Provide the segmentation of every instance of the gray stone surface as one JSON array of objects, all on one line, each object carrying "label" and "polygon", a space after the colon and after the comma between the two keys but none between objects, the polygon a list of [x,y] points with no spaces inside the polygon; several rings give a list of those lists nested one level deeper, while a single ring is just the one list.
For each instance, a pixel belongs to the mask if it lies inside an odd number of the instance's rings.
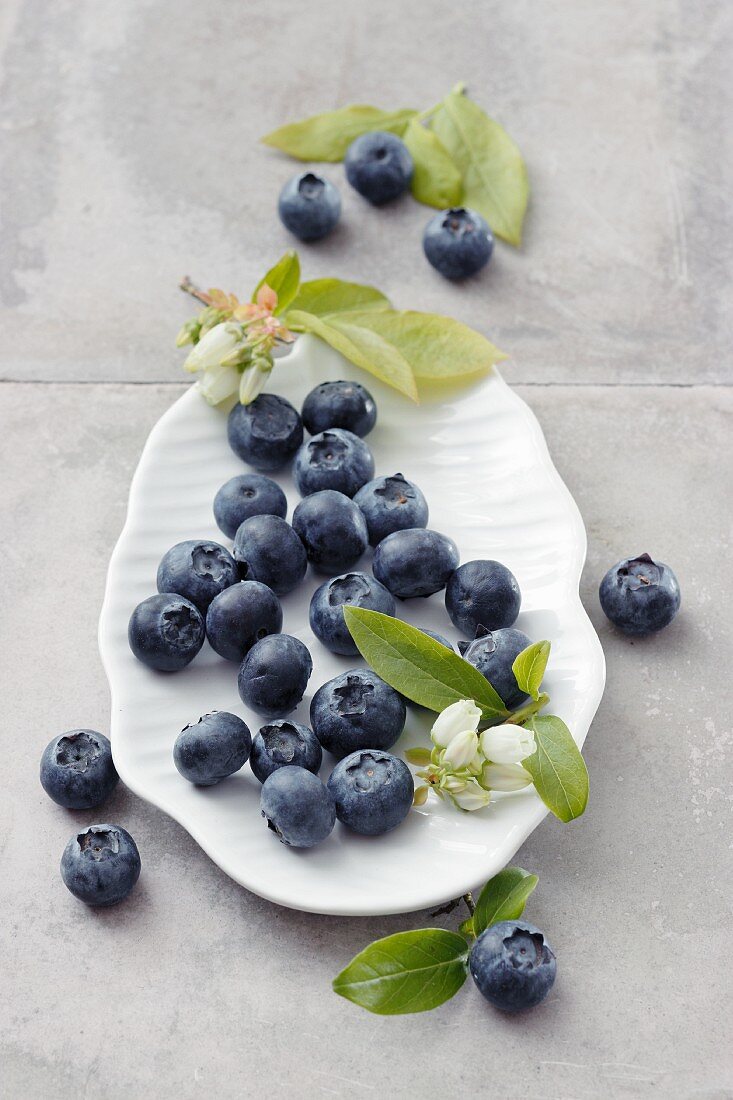
[{"label": "gray stone surface", "polygon": [[[581,506],[589,532],[589,557],[581,591],[608,655],[608,689],[585,746],[593,790],[588,813],[571,827],[545,820],[516,858],[542,877],[528,913],[550,936],[559,958],[559,977],[548,1002],[522,1020],[493,1013],[470,985],[452,1002],[431,1014],[389,1019],[369,1015],[331,994],[329,980],[368,940],[393,931],[435,923],[429,914],[347,920],[292,913],[258,899],[229,881],[176,823],[121,789],[103,813],[129,827],[143,852],[144,873],[130,902],[106,912],[90,912],[69,896],[58,876],[58,859],[68,837],[89,815],[62,811],[45,797],[37,781],[38,755],[53,733],[82,723],[106,729],[110,701],[94,637],[109,553],[122,525],[129,479],[150,426],[180,391],[171,386],[5,384],[0,390],[3,611],[0,617],[4,720],[0,833],[0,1095],[16,1100],[230,1097],[494,1096],[506,1100],[681,1098],[724,1100],[733,1096],[730,990],[730,822],[731,736],[729,555],[731,395],[727,388],[519,386],[539,416],[558,467]],[[674,624],[657,638],[631,643],[602,620],[595,595],[599,577],[612,560],[647,549],[674,564],[683,589],[683,609]]]}]

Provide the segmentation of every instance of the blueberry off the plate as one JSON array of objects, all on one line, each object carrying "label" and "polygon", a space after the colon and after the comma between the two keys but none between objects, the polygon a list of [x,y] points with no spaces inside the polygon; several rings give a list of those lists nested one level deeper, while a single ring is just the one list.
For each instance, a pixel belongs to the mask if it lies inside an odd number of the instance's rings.
[{"label": "blueberry off the plate", "polygon": [[88,729],[76,729],[64,733],[52,739],[42,754],[40,769],[40,779],[42,786],[51,799],[59,805],[71,809],[87,809],[100,805],[111,794],[118,782],[118,775],[113,762],[110,742],[103,734]]},{"label": "blueberry off the plate", "polygon": [[139,877],[141,866],[140,856],[134,840],[126,830],[118,826],[107,824],[91,825],[69,840],[61,859],[61,874],[65,885],[76,898],[91,906],[104,907],[112,905],[124,899],[131,891]]},{"label": "blueberry off the plate", "polygon": [[414,168],[412,158],[405,144],[394,134],[382,131],[375,131],[358,136],[348,148],[344,160],[344,165],[348,182],[365,198],[375,205],[381,205],[402,195],[409,187]]},{"label": "blueberry off the plate", "polygon": [[423,237],[423,249],[428,260],[439,273],[452,280],[465,279],[475,274],[489,262],[494,248],[494,237],[486,221],[477,212],[463,208],[456,208],[446,210],[433,216],[426,226]]},{"label": "blueberry off the plate", "polygon": [[635,558],[625,559],[617,563],[606,574],[601,583],[599,592],[602,609],[608,618],[625,633],[634,636],[643,636],[660,630],[669,625],[679,610],[681,599],[679,584],[673,571],[664,563],[655,561],[645,553]]},{"label": "blueberry off the plate", "polygon": [[535,1006],[545,998],[553,985],[556,973],[556,958],[543,933],[536,927],[522,920],[500,922],[488,928],[481,934],[472,948],[469,961],[470,973],[481,994],[498,1009],[512,1013]]},{"label": "blueberry off the plate", "polygon": [[303,241],[314,241],[322,238],[332,231],[339,219],[341,208],[341,200],[337,189],[331,182],[310,171],[291,178],[283,187],[279,196],[278,209],[281,220],[288,230]]}]

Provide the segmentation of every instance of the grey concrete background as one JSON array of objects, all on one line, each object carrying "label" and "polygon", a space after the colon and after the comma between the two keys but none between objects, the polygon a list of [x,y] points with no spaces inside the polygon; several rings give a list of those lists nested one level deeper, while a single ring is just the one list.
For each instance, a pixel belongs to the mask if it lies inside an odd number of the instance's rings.
[{"label": "grey concrete background", "polygon": [[[5,747],[0,805],[0,1095],[9,1097],[448,1096],[488,1094],[507,1100],[674,1097],[716,1100],[733,1097],[730,990],[731,876],[730,335],[731,5],[721,2],[511,3],[438,4],[435,0],[195,5],[185,0],[6,0],[1,9],[0,407],[3,609],[0,615]],[[274,197],[292,165],[254,142],[258,134],[294,116],[356,99],[383,105],[427,105],[459,78],[513,132],[528,160],[534,196],[521,252],[500,247],[491,269],[471,287],[448,287],[422,262],[418,233],[429,212],[407,201],[378,214],[345,193],[344,228],[322,246],[302,250],[307,275],[338,274],[376,283],[402,305],[449,312],[482,328],[513,356],[504,373],[539,415],[557,464],[582,509],[590,539],[582,595],[607,651],[609,686],[586,745],[593,794],[586,817],[566,828],[548,819],[517,858],[542,878],[528,912],[549,934],[559,956],[559,978],[548,1002],[520,1021],[499,1017],[469,988],[431,1015],[390,1019],[372,1017],[331,994],[330,978],[376,935],[433,922],[429,914],[344,921],[279,910],[232,884],[175,823],[121,789],[105,813],[133,831],[143,853],[144,872],[133,899],[106,914],[89,912],[70,898],[57,875],[59,852],[84,815],[66,813],[47,801],[37,782],[38,755],[53,733],[82,723],[106,729],[110,700],[96,648],[96,624],[109,554],[122,525],[130,477],[149,429],[179,392],[179,357],[170,339],[188,310],[174,286],[181,273],[245,291],[289,242],[274,215]],[[604,623],[595,595],[600,574],[618,557],[644,549],[674,564],[683,589],[683,612],[659,638],[630,643]]]}]

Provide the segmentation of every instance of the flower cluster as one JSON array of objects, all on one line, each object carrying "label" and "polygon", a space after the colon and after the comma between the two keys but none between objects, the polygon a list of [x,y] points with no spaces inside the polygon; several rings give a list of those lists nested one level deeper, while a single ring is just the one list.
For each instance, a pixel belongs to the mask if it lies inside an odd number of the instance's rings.
[{"label": "flower cluster", "polygon": [[[504,724],[478,732],[482,712],[473,700],[465,699],[452,704],[439,715],[432,728],[431,737],[434,746],[426,767],[416,774],[426,782],[416,791],[416,804],[422,804],[431,790],[440,797],[452,801],[460,810],[469,811],[480,809],[489,804],[492,791],[517,791],[531,784],[533,778],[520,762],[535,753],[536,747],[532,732],[518,725]],[[417,762],[424,749],[407,755]]]}]

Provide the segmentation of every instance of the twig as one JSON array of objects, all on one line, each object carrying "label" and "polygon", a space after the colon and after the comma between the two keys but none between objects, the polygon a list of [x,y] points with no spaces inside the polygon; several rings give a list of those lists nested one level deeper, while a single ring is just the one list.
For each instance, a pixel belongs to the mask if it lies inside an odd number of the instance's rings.
[{"label": "twig", "polygon": [[211,304],[211,297],[193,283],[189,276],[184,276],[179,284],[179,288],[207,306]]}]

